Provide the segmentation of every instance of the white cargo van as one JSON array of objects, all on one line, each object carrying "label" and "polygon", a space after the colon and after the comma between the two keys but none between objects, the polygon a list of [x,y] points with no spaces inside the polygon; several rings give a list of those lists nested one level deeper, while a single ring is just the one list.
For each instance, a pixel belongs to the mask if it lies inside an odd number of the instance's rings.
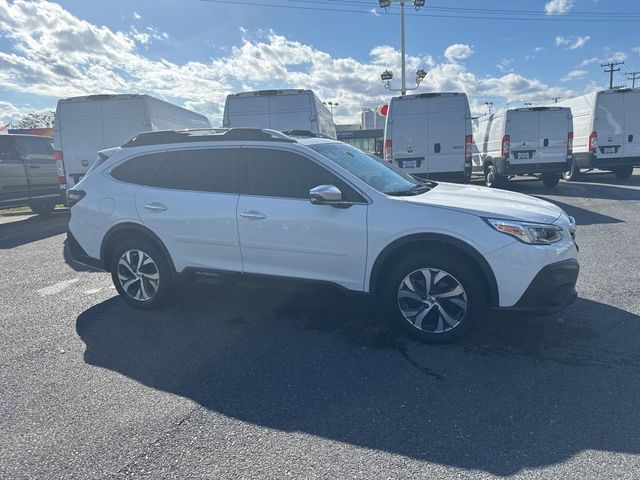
[{"label": "white cargo van", "polygon": [[573,130],[570,108],[560,107],[535,107],[503,110],[474,120],[473,127],[474,152],[473,157],[473,174],[484,176],[486,185],[493,187],[498,186],[509,177],[517,175],[539,175],[546,186],[552,187],[557,185],[561,176],[567,169],[571,162]]},{"label": "white cargo van", "polygon": [[332,114],[312,90],[286,89],[288,90],[267,90],[239,93],[228,95],[226,99],[223,120],[223,127],[228,128],[244,127],[273,129],[279,131],[304,130],[325,135],[332,138],[336,139],[336,129]]},{"label": "white cargo van", "polygon": [[394,97],[390,100],[385,129],[384,146],[385,160],[399,167],[407,173],[418,177],[465,182],[470,180],[472,165],[472,131],[470,111],[467,96],[463,93],[426,93]]},{"label": "white cargo van", "polygon": [[129,94],[121,94],[117,95],[105,94],[62,99],[58,101],[55,115],[54,146],[60,184],[71,188],[83,177],[96,159],[98,151],[121,145],[140,132],[148,131],[205,128],[210,128],[209,120],[205,116],[147,95]]},{"label": "white cargo van", "polygon": [[640,166],[640,89],[621,89],[594,92],[554,104],[571,108],[573,116],[574,132],[574,160],[565,175],[566,180],[574,179],[581,169],[592,169],[611,170],[620,180],[632,176],[634,166]]}]

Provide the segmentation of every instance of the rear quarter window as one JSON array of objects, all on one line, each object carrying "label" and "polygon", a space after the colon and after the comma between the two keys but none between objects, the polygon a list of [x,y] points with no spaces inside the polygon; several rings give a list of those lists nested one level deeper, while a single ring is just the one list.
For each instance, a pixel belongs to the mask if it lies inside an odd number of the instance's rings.
[{"label": "rear quarter window", "polygon": [[157,152],[159,153],[147,154],[132,158],[117,166],[111,170],[111,176],[116,179],[123,182],[134,184],[147,186],[151,185],[157,173],[162,166],[166,157],[164,152]]}]

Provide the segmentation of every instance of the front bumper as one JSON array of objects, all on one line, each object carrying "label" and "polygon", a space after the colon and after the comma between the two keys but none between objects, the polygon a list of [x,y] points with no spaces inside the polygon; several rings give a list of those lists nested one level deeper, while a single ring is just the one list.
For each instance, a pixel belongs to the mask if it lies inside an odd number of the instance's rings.
[{"label": "front bumper", "polygon": [[524,313],[532,315],[548,315],[562,311],[576,300],[577,293],[575,288],[579,272],[579,265],[577,260],[572,258],[547,265],[538,272],[520,299],[514,306],[494,308],[496,311],[505,312]]}]

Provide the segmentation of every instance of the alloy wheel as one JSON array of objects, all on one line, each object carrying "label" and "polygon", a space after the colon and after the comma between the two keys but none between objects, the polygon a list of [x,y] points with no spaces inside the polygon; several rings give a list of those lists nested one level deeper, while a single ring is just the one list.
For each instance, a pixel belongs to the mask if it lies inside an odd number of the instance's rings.
[{"label": "alloy wheel", "polygon": [[461,283],[452,274],[437,268],[423,268],[409,273],[400,284],[397,291],[398,305],[405,319],[418,329],[432,333],[444,333],[452,330],[458,326],[463,320],[467,311],[468,303],[467,295]]},{"label": "alloy wheel", "polygon": [[117,271],[118,280],[123,291],[133,299],[144,302],[153,299],[158,290],[160,283],[160,273],[158,267],[153,259],[147,254],[141,250],[128,250],[123,253],[118,262]]}]

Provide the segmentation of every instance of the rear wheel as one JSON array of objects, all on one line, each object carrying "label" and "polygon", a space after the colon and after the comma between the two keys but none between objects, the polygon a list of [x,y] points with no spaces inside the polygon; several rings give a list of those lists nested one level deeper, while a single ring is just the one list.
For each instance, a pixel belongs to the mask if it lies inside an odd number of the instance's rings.
[{"label": "rear wheel", "polygon": [[435,343],[445,343],[453,341],[464,335],[472,326],[482,310],[483,298],[482,282],[463,259],[450,254],[435,250],[422,252],[406,257],[399,261],[391,271],[383,291],[383,300],[396,324],[412,336],[420,340]]},{"label": "rear wheel", "polygon": [[35,213],[41,215],[48,215],[52,213],[55,208],[56,203],[52,201],[42,200],[32,200],[29,205],[30,209]]},{"label": "rear wheel", "polygon": [[579,174],[579,170],[576,165],[574,160],[571,160],[570,165],[568,170],[562,174],[562,177],[567,181],[571,181],[576,180]]},{"label": "rear wheel", "polygon": [[626,165],[618,167],[617,167],[612,170],[615,175],[618,179],[627,179],[631,177],[633,173],[633,166],[631,165]]},{"label": "rear wheel", "polygon": [[496,167],[492,163],[486,167],[485,172],[485,186],[493,188],[498,187],[504,182],[505,178],[497,173]]},{"label": "rear wheel", "polygon": [[130,304],[138,308],[149,309],[159,306],[166,300],[171,289],[172,278],[170,270],[164,257],[158,248],[152,243],[143,239],[132,239],[124,242],[117,247],[112,258],[111,273],[113,282],[119,294]]},{"label": "rear wheel", "polygon": [[547,187],[556,187],[560,180],[560,176],[561,175],[557,174],[546,173],[542,175],[542,180],[543,184]]}]

